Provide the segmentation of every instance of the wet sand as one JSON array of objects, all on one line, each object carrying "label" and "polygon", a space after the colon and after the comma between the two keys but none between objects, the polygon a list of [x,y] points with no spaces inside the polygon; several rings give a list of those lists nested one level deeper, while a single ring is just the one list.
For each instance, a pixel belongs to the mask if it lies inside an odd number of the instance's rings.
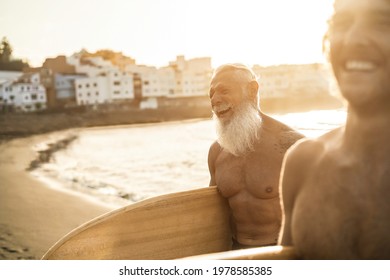
[{"label": "wet sand", "polygon": [[111,207],[95,203],[75,194],[65,192],[53,189],[33,177],[27,170],[32,162],[37,156],[36,146],[52,137],[62,137],[66,131],[52,133],[11,140],[0,144],[0,259],[6,260],[29,259],[40,259],[47,250],[59,239],[73,229],[91,219],[114,209]]}]

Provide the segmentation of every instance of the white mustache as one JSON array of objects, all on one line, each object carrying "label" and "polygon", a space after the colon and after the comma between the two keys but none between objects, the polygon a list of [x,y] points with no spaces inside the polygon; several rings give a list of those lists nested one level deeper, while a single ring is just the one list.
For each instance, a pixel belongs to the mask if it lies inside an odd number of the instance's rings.
[{"label": "white mustache", "polygon": [[228,110],[226,109],[232,108],[232,105],[230,104],[221,104],[219,105],[214,105],[212,108],[213,112],[217,113],[223,111]]}]

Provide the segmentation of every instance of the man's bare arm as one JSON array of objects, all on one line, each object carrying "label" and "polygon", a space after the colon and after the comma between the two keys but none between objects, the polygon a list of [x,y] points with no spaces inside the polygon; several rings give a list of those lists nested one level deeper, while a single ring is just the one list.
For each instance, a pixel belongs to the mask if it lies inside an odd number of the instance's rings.
[{"label": "man's bare arm", "polygon": [[209,150],[208,159],[208,164],[210,176],[210,181],[209,186],[214,186],[216,185],[215,176],[215,162],[218,155],[221,149],[220,145],[216,142],[214,142],[211,146]]},{"label": "man's bare arm", "polygon": [[304,173],[310,169],[310,163],[313,159],[313,155],[319,146],[313,140],[301,139],[289,149],[285,155],[282,166],[280,180],[280,189],[282,209],[283,214],[282,221],[282,227],[280,233],[278,244],[290,246],[293,245],[293,239],[292,234],[291,221],[294,210],[295,201],[301,189],[303,182]]}]

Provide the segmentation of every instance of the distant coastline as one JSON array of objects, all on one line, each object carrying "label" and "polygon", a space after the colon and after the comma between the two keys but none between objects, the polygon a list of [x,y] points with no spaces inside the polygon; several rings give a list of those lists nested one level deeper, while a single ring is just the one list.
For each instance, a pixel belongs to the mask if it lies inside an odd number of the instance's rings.
[{"label": "distant coastline", "polygon": [[[53,111],[46,111],[31,113],[4,113],[0,114],[0,143],[6,141],[17,138],[57,131],[75,128],[148,123],[152,123],[193,119],[199,118],[210,119],[212,115],[209,103],[208,97],[201,96],[193,99],[188,98],[178,99],[163,99],[159,101],[159,108],[155,109],[140,109],[136,106],[129,104],[116,104],[97,109],[92,107],[78,107]],[[312,110],[331,109],[335,109],[343,107],[343,103],[340,99],[330,95],[322,95],[322,96],[303,98],[269,98],[261,100],[261,109],[266,113],[279,113],[300,112]]]}]

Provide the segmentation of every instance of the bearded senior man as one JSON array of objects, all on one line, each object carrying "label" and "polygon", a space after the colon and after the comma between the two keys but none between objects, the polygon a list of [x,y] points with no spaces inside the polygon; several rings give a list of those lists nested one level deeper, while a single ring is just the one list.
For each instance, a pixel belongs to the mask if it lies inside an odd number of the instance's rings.
[{"label": "bearded senior man", "polygon": [[256,76],[250,67],[240,64],[225,64],[216,69],[212,77],[209,94],[217,132],[218,139],[210,147],[208,158],[209,169],[211,178],[209,186],[216,186],[223,197],[227,198],[231,211],[231,221],[233,237],[233,249],[272,245],[276,245],[281,223],[282,215],[278,188],[280,171],[284,154],[290,146],[304,136],[291,128],[261,112],[259,105],[259,86]]}]

